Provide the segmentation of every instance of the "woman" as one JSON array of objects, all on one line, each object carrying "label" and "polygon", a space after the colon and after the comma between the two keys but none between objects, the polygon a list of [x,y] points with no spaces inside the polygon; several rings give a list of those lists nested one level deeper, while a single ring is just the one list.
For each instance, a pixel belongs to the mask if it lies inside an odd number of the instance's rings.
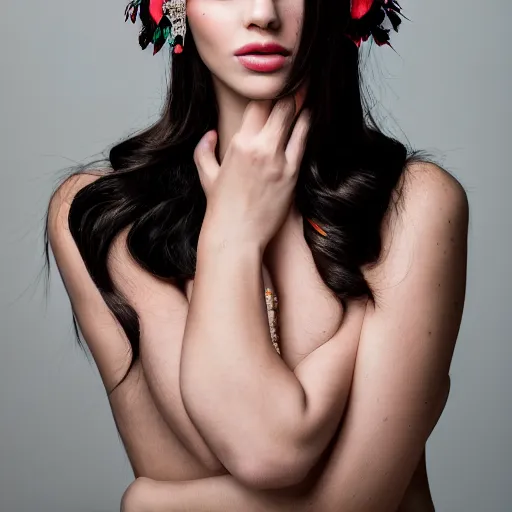
[{"label": "woman", "polygon": [[465,292],[468,204],[463,188],[449,173],[381,133],[370,116],[364,113],[360,91],[358,45],[371,34],[379,45],[389,43],[385,20],[398,27],[400,8],[394,1],[302,0],[194,0],[154,1],[132,2],[125,12],[134,22],[138,13],[144,25],[138,38],[143,49],[152,42],[155,54],[167,40],[173,48],[172,84],[161,118],[151,127],[112,148],[107,168],[82,169],[62,183],[49,202],[47,235],[73,308],[74,317],[100,371],[120,434],[136,477],[122,498],[123,511],[314,511],[373,512],[434,510],[426,474],[425,445],[445,406],[449,389],[449,369],[462,315]]}]

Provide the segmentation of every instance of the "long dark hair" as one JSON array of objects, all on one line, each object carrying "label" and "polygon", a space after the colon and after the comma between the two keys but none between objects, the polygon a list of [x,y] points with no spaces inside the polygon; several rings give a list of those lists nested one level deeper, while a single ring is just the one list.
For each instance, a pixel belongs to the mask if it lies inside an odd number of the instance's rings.
[{"label": "long dark hair", "polygon": [[[305,239],[311,251],[320,276],[345,307],[347,298],[367,297],[375,304],[376,297],[364,277],[360,267],[377,261],[381,251],[380,227],[384,216],[390,206],[404,170],[413,160],[419,160],[420,152],[409,152],[403,144],[381,132],[369,111],[365,112],[361,91],[359,50],[343,31],[349,20],[349,2],[329,0],[306,1],[300,46],[287,82],[278,98],[293,94],[309,76],[309,86],[304,105],[312,110],[311,126],[297,183],[295,202],[304,219],[309,218],[326,228],[329,237],[323,237],[308,222],[304,223]],[[135,311],[114,286],[106,264],[108,250],[114,238],[125,228],[130,226],[127,242],[129,252],[145,270],[180,286],[195,275],[197,242],[206,208],[206,200],[193,159],[194,148],[205,132],[217,127],[218,113],[210,73],[198,54],[192,35],[188,29],[185,52],[171,61],[171,82],[160,118],[154,125],[110,148],[107,173],[79,191],[72,202],[69,215],[69,228],[90,275],[106,303],[126,333],[132,348],[132,361],[127,373],[116,387],[123,382],[139,355],[139,320]],[[44,236],[46,263],[49,272],[47,225]],[[73,312],[73,324],[78,341],[81,346],[76,317]],[[86,172],[87,165],[79,168],[74,174]]]}]

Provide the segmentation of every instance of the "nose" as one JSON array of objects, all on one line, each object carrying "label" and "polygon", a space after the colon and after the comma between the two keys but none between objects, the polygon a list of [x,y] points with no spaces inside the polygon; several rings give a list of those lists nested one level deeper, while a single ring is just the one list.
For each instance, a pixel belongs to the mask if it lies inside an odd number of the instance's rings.
[{"label": "nose", "polygon": [[278,15],[275,4],[275,0],[248,0],[245,15],[244,23],[247,28],[254,26],[264,29],[277,29],[280,24]]}]

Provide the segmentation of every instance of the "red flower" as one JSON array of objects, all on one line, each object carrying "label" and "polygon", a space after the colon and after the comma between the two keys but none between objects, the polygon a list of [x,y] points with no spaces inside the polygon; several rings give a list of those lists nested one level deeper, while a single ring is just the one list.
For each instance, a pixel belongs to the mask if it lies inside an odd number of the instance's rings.
[{"label": "red flower", "polygon": [[[371,35],[375,42],[380,46],[385,44],[391,46],[389,42],[389,34],[391,27],[396,33],[401,22],[400,16],[405,17],[401,12],[401,7],[396,0],[352,0],[350,12],[351,18],[346,31],[346,35],[359,47],[362,41],[366,41]],[[388,26],[383,25],[386,21]]]},{"label": "red flower", "polygon": [[352,0],[351,5],[351,17],[354,19],[359,19],[366,15],[371,8],[374,0]]},{"label": "red flower", "polygon": [[163,0],[150,0],[149,7],[149,11],[151,16],[157,25],[160,23],[161,19],[163,16],[163,4],[166,2]]}]

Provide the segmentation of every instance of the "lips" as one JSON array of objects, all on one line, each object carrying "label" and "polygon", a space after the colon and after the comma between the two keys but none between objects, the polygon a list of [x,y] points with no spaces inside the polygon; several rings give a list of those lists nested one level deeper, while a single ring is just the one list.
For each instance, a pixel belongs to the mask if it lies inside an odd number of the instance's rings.
[{"label": "lips", "polygon": [[236,57],[241,64],[246,68],[252,71],[261,72],[274,72],[284,67],[288,58],[280,54],[244,54]]},{"label": "lips", "polygon": [[285,56],[289,56],[291,52],[282,46],[276,43],[269,42],[267,43],[250,43],[238,49],[235,53],[236,56],[252,54],[277,54]]}]

